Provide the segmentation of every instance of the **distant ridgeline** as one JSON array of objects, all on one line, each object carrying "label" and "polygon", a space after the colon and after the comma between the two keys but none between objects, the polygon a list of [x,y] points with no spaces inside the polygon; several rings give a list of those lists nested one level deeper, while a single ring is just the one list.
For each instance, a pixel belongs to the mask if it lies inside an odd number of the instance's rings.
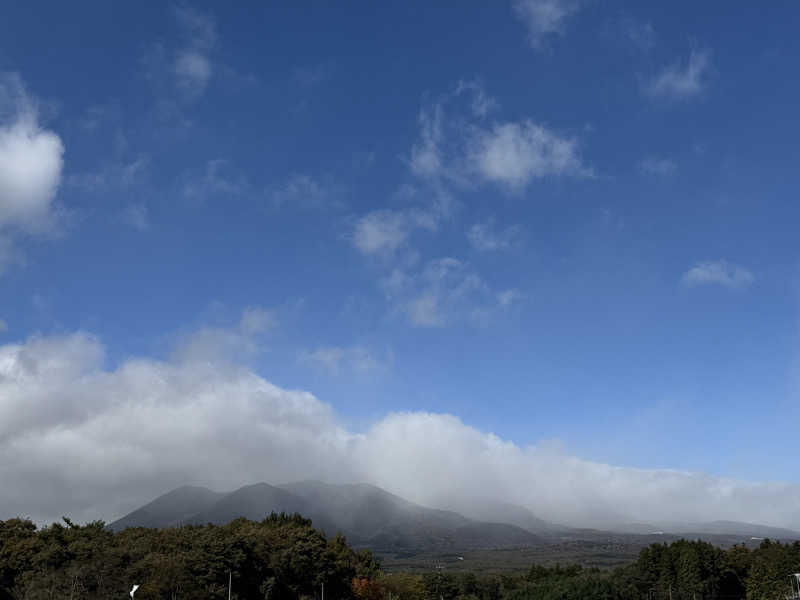
[{"label": "distant ridgeline", "polygon": [[79,526],[68,520],[39,530],[31,521],[16,519],[0,522],[0,598],[4,600],[125,599],[133,584],[139,585],[135,600],[226,599],[230,577],[233,599],[296,600],[320,600],[323,584],[326,598],[333,600],[619,600],[785,600],[790,594],[789,574],[800,571],[800,542],[786,544],[764,540],[756,550],[737,545],[725,551],[706,542],[681,540],[668,544],[654,544],[642,550],[634,563],[611,570],[587,569],[577,565],[550,568],[534,565],[527,574],[507,575],[463,573],[453,574],[439,569],[425,574],[383,573],[369,551],[355,552],[340,534],[329,539],[299,515],[273,514],[260,522],[238,519],[226,525],[193,525],[163,529],[132,527],[116,533],[100,522]]}]

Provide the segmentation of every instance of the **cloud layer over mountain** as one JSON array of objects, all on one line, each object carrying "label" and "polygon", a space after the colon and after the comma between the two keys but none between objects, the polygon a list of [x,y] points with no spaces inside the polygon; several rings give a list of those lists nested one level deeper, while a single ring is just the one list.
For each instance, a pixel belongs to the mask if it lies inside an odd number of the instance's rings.
[{"label": "cloud layer over mountain", "polygon": [[[577,458],[548,445],[523,447],[467,425],[454,415],[423,413],[391,413],[362,432],[351,431],[339,424],[333,408],[307,392],[280,388],[226,356],[190,351],[195,341],[190,335],[184,342],[188,347],[171,359],[131,358],[111,370],[105,366],[105,347],[96,337],[80,332],[61,336],[33,337],[22,343],[0,346],[0,479],[11,484],[0,486],[0,519],[20,515],[43,521],[66,515],[82,520],[114,518],[180,484],[195,483],[222,490],[257,481],[280,482],[311,478],[335,482],[366,481],[425,505],[462,510],[489,497],[530,507],[540,517],[570,524],[601,526],[626,520],[743,520],[797,528],[800,524],[800,488],[786,484],[733,481],[696,473],[619,467]],[[215,332],[206,329],[196,343],[207,345]],[[236,328],[244,343],[252,343],[244,329]],[[217,333],[229,344],[232,337],[221,330]]]}]

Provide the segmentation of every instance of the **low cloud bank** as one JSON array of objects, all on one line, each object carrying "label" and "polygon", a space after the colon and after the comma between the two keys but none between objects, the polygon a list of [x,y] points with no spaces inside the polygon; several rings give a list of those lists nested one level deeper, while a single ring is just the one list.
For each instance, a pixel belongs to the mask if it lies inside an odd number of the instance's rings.
[{"label": "low cloud bank", "polygon": [[98,339],[83,332],[64,336],[32,337],[23,343],[0,346],[0,500],[0,519],[23,515],[42,522],[68,515],[79,520],[114,519],[172,488],[189,482],[225,491],[254,481],[281,482],[310,478],[336,482],[367,481],[424,505],[468,510],[470,504],[494,500],[525,505],[541,517],[568,524],[599,526],[612,522],[632,521],[733,519],[800,529],[800,486],[777,483],[749,483],[693,473],[620,467],[579,459],[550,446],[521,446],[464,424],[456,416],[430,413],[392,413],[359,434],[341,427],[332,408],[308,392],[278,388],[248,368],[202,353],[178,353],[171,360],[130,359],[111,371],[104,366],[104,347]]}]

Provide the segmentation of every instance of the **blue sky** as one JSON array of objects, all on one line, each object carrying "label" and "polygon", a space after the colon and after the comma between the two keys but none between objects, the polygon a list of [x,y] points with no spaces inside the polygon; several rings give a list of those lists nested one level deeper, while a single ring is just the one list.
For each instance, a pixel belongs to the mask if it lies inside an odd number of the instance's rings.
[{"label": "blue sky", "polygon": [[[0,342],[8,356],[6,382],[19,375],[20,353],[46,343],[61,344],[58,362],[74,360],[66,340],[88,339],[92,378],[114,377],[139,360],[174,366],[189,360],[246,370],[284,390],[307,390],[328,407],[348,436],[371,430],[391,413],[455,415],[464,426],[525,448],[556,446],[567,455],[600,464],[674,470],[739,481],[799,483],[796,469],[798,409],[798,172],[797,65],[799,8],[793,3],[634,3],[560,0],[521,0],[503,3],[241,3],[231,6],[214,3],[15,3],[6,7],[0,30]],[[23,414],[28,391],[0,391],[7,417]],[[84,367],[64,384],[80,393]],[[41,410],[53,410],[60,397],[45,394]],[[795,507],[781,523],[800,525]],[[71,419],[47,424],[61,431]]]}]

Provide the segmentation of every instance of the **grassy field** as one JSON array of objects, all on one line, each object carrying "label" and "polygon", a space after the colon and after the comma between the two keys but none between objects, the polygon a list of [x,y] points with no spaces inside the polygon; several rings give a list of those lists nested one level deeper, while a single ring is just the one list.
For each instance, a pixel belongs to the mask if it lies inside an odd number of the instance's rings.
[{"label": "grassy field", "polygon": [[[439,566],[448,571],[456,572],[513,573],[525,572],[534,564],[550,566],[578,563],[585,567],[612,568],[632,562],[636,559],[641,549],[653,543],[667,543],[680,539],[681,536],[665,535],[644,536],[640,535],[611,535],[594,539],[572,539],[533,547],[473,550],[455,553],[389,553],[375,552],[387,572],[410,572],[421,573],[433,571]],[[744,544],[751,548],[756,547],[761,541],[739,536],[702,536],[704,540],[724,548],[737,544]],[[696,539],[701,536],[683,536],[689,539]]]}]

